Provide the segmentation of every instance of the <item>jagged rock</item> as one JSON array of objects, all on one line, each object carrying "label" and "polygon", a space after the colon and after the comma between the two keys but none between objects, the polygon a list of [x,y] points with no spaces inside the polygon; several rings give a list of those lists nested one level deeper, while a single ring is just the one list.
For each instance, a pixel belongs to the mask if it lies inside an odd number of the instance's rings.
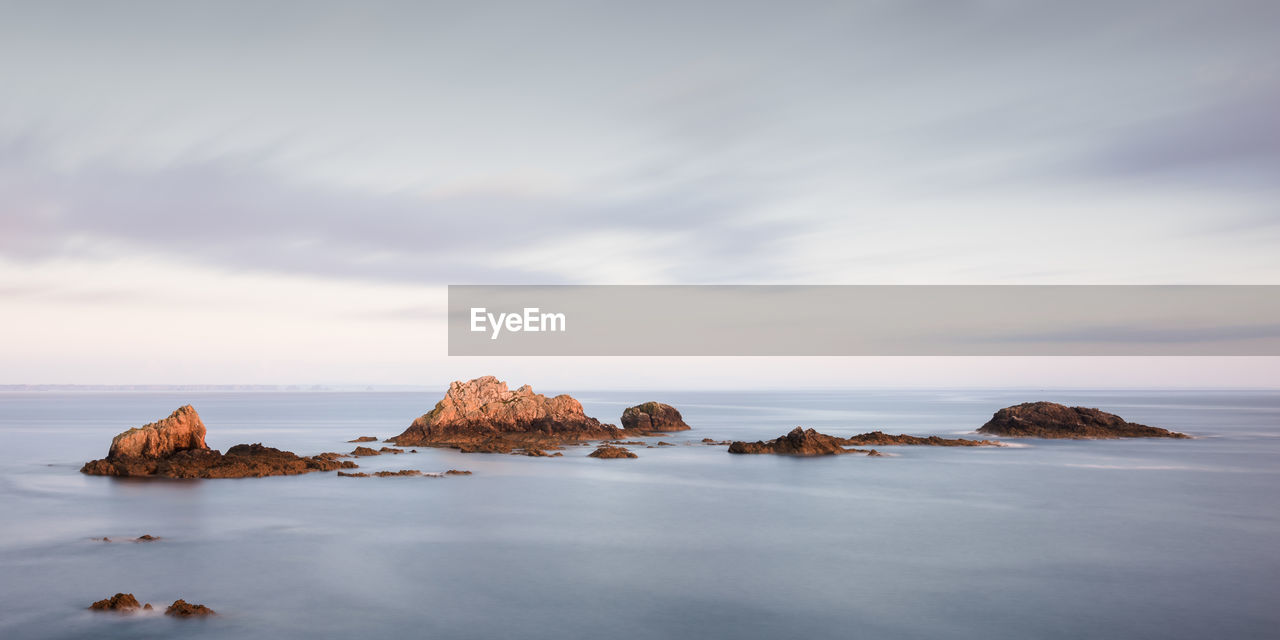
[{"label": "jagged rock", "polygon": [[758,441],[753,443],[737,441],[730,444],[728,452],[736,454],[776,454],[802,456],[832,455],[850,453],[868,453],[864,450],[846,449],[841,438],[820,433],[813,429],[806,430],[801,427],[797,427],[787,434],[768,442]]},{"label": "jagged rock", "polygon": [[628,430],[643,432],[667,432],[689,430],[691,427],[683,421],[680,412],[670,405],[651,401],[625,409],[621,417],[621,425]]},{"label": "jagged rock", "polygon": [[509,453],[512,447],[530,443],[610,439],[624,436],[623,430],[585,415],[579,402],[568,395],[562,395],[551,398],[536,393],[527,385],[510,391],[505,383],[490,375],[466,382],[456,381],[451,384],[445,396],[431,411],[415,420],[407,430],[389,441],[402,446],[467,446],[464,450]]},{"label": "jagged rock", "polygon": [[85,474],[128,477],[145,476],[159,476],[173,478],[226,478],[300,474],[312,471],[327,471],[345,467],[347,463],[340,463],[329,454],[308,458],[258,444],[243,444],[232,447],[225,454],[204,445],[205,428],[195,410],[188,405],[178,409],[166,419],[121,433],[114,438],[107,458],[86,463],[80,471]]},{"label": "jagged rock", "polygon": [[381,452],[368,447],[356,447],[349,455],[360,457],[364,457],[381,455]]},{"label": "jagged rock", "polygon": [[354,443],[377,442],[378,438],[371,436],[363,436],[346,442],[350,443]]},{"label": "jagged rock", "polygon": [[920,437],[903,434],[895,435],[886,434],[879,430],[841,439],[846,446],[862,446],[866,445],[881,446],[907,445],[912,446],[1006,446],[998,441],[989,440],[947,439],[936,436]]},{"label": "jagged rock", "polygon": [[184,405],[162,420],[122,432],[113,438],[107,458],[109,461],[125,458],[160,458],[178,451],[191,450],[208,450],[205,440],[206,429],[199,416],[191,405]]},{"label": "jagged rock", "polygon": [[365,478],[370,477],[368,473],[360,472],[350,473],[339,471],[336,475],[340,477],[354,477]]},{"label": "jagged rock", "polygon": [[216,615],[215,611],[201,604],[191,604],[182,599],[178,599],[165,610],[165,615],[177,617],[207,616],[212,615]]},{"label": "jagged rock", "polygon": [[623,447],[614,446],[606,444],[602,444],[594,451],[587,456],[589,457],[607,459],[632,458],[639,458],[636,454]]},{"label": "jagged rock", "polygon": [[405,453],[405,449],[400,449],[389,447],[383,447],[379,448],[379,453],[385,453],[396,454]]},{"label": "jagged rock", "polygon": [[409,469],[410,470],[390,471],[379,471],[374,473],[373,476],[378,477],[389,477],[412,476],[419,476],[423,475],[422,471]]},{"label": "jagged rock", "polygon": [[132,593],[118,593],[109,598],[97,601],[93,603],[88,607],[90,610],[101,611],[129,612],[143,608]]},{"label": "jagged rock", "polygon": [[1007,437],[1025,437],[1071,439],[1102,439],[1151,437],[1175,438],[1182,439],[1190,436],[1164,429],[1128,422],[1116,415],[1104,412],[1095,408],[1072,407],[1050,402],[1033,402],[1016,405],[999,410],[977,432]]}]

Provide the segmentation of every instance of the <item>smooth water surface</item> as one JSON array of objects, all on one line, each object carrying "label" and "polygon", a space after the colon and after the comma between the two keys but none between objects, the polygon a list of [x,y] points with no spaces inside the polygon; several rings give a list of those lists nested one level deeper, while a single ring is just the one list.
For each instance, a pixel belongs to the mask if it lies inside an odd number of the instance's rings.
[{"label": "smooth water surface", "polygon": [[[0,501],[0,638],[304,638],[336,636],[462,638],[1264,638],[1280,628],[1280,392],[843,391],[839,392],[574,392],[590,414],[615,424],[623,407],[652,399],[677,405],[695,430],[660,438],[681,446],[636,450],[638,460],[592,460],[588,447],[567,447],[563,459],[473,454],[440,449],[360,460],[363,469],[473,470],[471,477],[355,479],[324,472],[292,477],[194,481],[129,481],[78,474],[82,462],[105,455],[112,435],[193,403],[209,428],[210,447],[257,441],[303,454],[350,450],[357,435],[393,436],[437,402],[442,390],[420,393],[0,393]],[[1040,399],[1100,407],[1137,422],[1189,432],[1196,440],[1024,441],[1012,448],[890,447],[885,458],[734,456],[699,439],[772,439],[798,424],[841,436],[872,430],[953,436],[975,430],[1002,406]],[[204,621],[89,613],[84,607],[121,590],[162,607],[178,598],[211,606],[221,615]],[[163,537],[157,543],[102,542],[146,533]]]}]

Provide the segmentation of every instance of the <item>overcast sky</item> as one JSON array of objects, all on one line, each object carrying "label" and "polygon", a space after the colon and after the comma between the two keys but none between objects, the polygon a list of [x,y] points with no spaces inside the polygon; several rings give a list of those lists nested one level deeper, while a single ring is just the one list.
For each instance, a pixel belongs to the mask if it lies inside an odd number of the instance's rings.
[{"label": "overcast sky", "polygon": [[444,285],[470,283],[1139,284],[1280,282],[1280,4],[1273,1],[1058,2],[888,0],[832,3],[296,3],[0,2],[0,383],[431,383],[490,373],[539,386],[1053,385],[1275,385],[1280,369],[1275,359],[778,359],[626,359],[450,360],[445,357]]}]

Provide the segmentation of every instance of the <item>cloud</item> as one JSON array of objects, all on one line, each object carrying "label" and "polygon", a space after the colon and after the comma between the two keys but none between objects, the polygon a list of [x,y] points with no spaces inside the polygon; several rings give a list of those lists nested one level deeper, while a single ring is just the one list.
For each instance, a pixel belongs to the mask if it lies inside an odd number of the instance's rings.
[{"label": "cloud", "polygon": [[[777,233],[771,225],[738,220],[751,203],[706,183],[679,184],[626,197],[534,195],[496,188],[443,195],[419,195],[408,192],[381,193],[293,183],[266,170],[254,158],[226,157],[170,165],[154,170],[132,170],[96,164],[55,171],[39,161],[30,141],[0,145],[0,257],[37,261],[61,256],[109,258],[133,254],[156,255],[234,270],[257,270],[334,277],[422,283],[477,282],[536,282],[559,283],[592,281],[594,268],[624,279],[630,273],[642,273],[649,279],[720,277],[733,254],[767,252]],[[557,253],[546,260],[512,261],[507,256],[575,246],[576,254]],[[613,238],[615,246],[583,243],[603,236]],[[629,270],[626,261],[645,262]]]}]

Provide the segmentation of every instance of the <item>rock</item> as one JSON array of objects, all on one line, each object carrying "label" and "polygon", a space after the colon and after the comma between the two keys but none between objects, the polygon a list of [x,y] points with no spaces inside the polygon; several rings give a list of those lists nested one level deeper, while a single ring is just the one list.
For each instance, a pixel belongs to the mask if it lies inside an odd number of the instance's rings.
[{"label": "rock", "polygon": [[677,446],[674,444],[669,442],[661,441],[660,441],[656,443],[657,448],[658,447],[671,446]]},{"label": "rock", "polygon": [[199,416],[191,405],[184,405],[162,420],[122,432],[113,438],[107,458],[109,460],[118,460],[124,458],[160,458],[178,451],[191,450],[208,450],[205,440],[206,429]]},{"label": "rock", "polygon": [[385,453],[396,454],[405,453],[405,449],[400,449],[389,447],[383,447],[379,448],[379,453]]},{"label": "rock", "polygon": [[421,476],[423,475],[422,471],[409,469],[411,470],[389,471],[379,471],[374,473],[373,476],[378,477],[390,477],[413,476]]},{"label": "rock", "polygon": [[182,599],[178,599],[165,610],[165,615],[169,616],[180,617],[205,616],[216,615],[215,611],[201,604],[191,604]]},{"label": "rock", "polygon": [[151,542],[160,540],[160,537],[147,534],[145,534],[137,538],[135,538],[135,542]]},{"label": "rock", "polygon": [[137,610],[142,607],[132,593],[118,593],[107,599],[100,600],[93,603],[88,607],[90,610],[101,611],[130,612]]},{"label": "rock", "polygon": [[361,446],[354,449],[349,455],[360,457],[376,456],[381,454],[381,452],[368,447]]},{"label": "rock", "polygon": [[451,469],[447,471],[446,470],[445,475],[472,475],[472,472],[468,470],[461,470]]},{"label": "rock", "polygon": [[371,436],[363,436],[346,442],[350,443],[354,443],[377,442],[378,438]]},{"label": "rock", "polygon": [[[508,453],[516,446],[567,441],[598,440],[618,438],[624,435],[623,430],[585,415],[579,402],[568,395],[562,395],[551,398],[535,393],[527,384],[513,391],[505,384],[490,375],[466,382],[454,381],[445,396],[431,411],[415,420],[407,430],[389,441],[402,446],[466,446],[465,451],[489,451]],[[483,450],[476,446],[488,442]]]},{"label": "rock", "polygon": [[871,449],[866,455],[869,457],[883,457],[884,454],[881,453],[874,449]]},{"label": "rock", "polygon": [[842,439],[845,446],[860,446],[864,445],[881,446],[894,446],[898,445],[919,446],[1006,446],[1002,443],[991,440],[947,439],[936,436],[920,437],[903,434],[895,435],[886,434],[880,431],[875,431]]},{"label": "rock", "polygon": [[365,478],[370,477],[369,474],[361,472],[349,473],[339,471],[336,476],[343,477],[354,477]]},{"label": "rock", "polygon": [[651,401],[625,409],[621,417],[621,425],[628,430],[643,432],[667,432],[689,430],[691,427],[683,421],[680,412],[670,405]]},{"label": "rock", "polygon": [[511,453],[515,447],[512,444],[500,439],[490,439],[478,443],[470,444],[462,444],[456,445],[461,453]]},{"label": "rock", "polygon": [[1063,438],[1068,439],[1101,439],[1155,437],[1185,439],[1187,435],[1159,428],[1128,422],[1118,416],[1093,408],[1071,407],[1049,402],[1035,402],[1022,404],[998,410],[988,422],[978,429],[979,433],[1010,437]]},{"label": "rock", "polygon": [[833,455],[858,452],[867,454],[866,450],[847,449],[843,446],[843,439],[818,432],[813,429],[806,430],[801,427],[797,427],[787,434],[768,442],[760,441],[752,443],[737,441],[730,444],[728,452],[735,454],[775,454],[801,456]]},{"label": "rock", "polygon": [[80,471],[85,474],[127,477],[154,476],[174,478],[228,478],[290,475],[315,471],[328,471],[347,466],[329,454],[308,458],[258,444],[242,444],[231,447],[225,454],[208,448],[204,443],[205,427],[193,408],[188,405],[177,410],[166,419],[121,433],[114,438],[107,458],[86,463]]},{"label": "rock", "polygon": [[607,459],[632,458],[639,458],[636,454],[623,447],[614,446],[606,444],[602,444],[594,451],[587,456],[589,457]]},{"label": "rock", "polygon": [[730,445],[732,442],[725,440],[718,441],[710,438],[705,438],[701,440],[702,444],[710,446],[719,446]]},{"label": "rock", "polygon": [[550,457],[548,453],[541,449],[533,447],[528,447],[524,449],[513,453],[515,455],[522,455],[530,457]]}]

